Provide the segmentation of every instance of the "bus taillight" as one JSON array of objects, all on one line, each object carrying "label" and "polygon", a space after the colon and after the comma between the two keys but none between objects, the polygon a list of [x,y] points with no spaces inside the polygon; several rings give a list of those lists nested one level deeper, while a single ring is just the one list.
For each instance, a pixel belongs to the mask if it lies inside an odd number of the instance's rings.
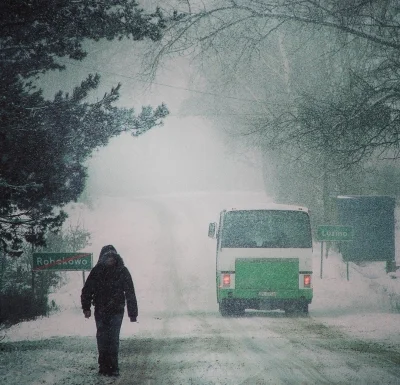
[{"label": "bus taillight", "polygon": [[311,286],[311,275],[304,275],[304,287],[306,288],[310,288]]},{"label": "bus taillight", "polygon": [[231,282],[231,278],[230,274],[223,274],[222,279],[222,286],[225,287],[230,287]]}]

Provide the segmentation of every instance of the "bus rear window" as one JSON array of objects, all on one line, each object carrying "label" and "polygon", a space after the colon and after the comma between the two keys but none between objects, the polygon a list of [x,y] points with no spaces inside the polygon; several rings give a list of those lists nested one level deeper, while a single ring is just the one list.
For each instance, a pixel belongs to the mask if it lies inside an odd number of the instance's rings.
[{"label": "bus rear window", "polygon": [[312,243],[310,221],[307,213],[299,211],[273,210],[240,210],[236,211],[231,211],[226,213],[223,220],[223,226],[221,234],[221,248],[312,248]]}]

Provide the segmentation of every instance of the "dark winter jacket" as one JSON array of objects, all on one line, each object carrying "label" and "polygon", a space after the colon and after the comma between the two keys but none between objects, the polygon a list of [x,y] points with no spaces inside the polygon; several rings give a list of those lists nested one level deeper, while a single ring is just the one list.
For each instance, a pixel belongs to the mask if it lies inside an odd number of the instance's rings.
[{"label": "dark winter jacket", "polygon": [[[81,302],[83,311],[90,310],[92,304],[94,305],[95,311],[110,314],[124,313],[125,302],[127,304],[128,316],[135,319],[138,315],[137,301],[131,276],[122,259],[119,254],[116,253],[115,248],[110,245],[103,248],[100,254],[98,263],[91,271],[82,290],[81,297]],[[110,252],[112,253],[117,262],[115,266],[107,266],[105,262]]]}]

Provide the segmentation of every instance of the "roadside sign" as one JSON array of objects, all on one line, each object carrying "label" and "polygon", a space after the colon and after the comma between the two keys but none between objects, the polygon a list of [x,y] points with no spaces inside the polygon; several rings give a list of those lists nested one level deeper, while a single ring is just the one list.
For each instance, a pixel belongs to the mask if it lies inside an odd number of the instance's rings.
[{"label": "roadside sign", "polygon": [[353,242],[343,242],[340,246],[340,252],[344,261],[355,262],[366,262],[385,261],[386,265],[387,271],[392,271],[396,258],[396,216],[396,198],[389,196],[339,196],[336,198],[337,204],[337,221],[342,224],[353,226],[355,235]]},{"label": "roadside sign", "polygon": [[35,271],[52,270],[63,271],[61,270],[70,271],[78,271],[91,270],[92,266],[93,254],[91,253],[74,252],[68,253],[49,253],[33,253],[33,261],[32,270]]},{"label": "roadside sign", "polygon": [[317,231],[317,241],[349,241],[353,240],[353,226],[327,225],[321,225],[323,226],[318,226]]}]

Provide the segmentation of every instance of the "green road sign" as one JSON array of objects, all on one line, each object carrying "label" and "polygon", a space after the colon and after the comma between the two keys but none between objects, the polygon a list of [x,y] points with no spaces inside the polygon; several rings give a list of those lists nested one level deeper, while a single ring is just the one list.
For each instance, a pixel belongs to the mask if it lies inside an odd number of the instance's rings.
[{"label": "green road sign", "polygon": [[318,226],[317,231],[317,240],[322,241],[349,241],[353,239],[353,226],[327,225],[321,225],[323,226]]},{"label": "green road sign", "polygon": [[92,270],[92,253],[73,252],[71,253],[33,253],[33,264],[32,271],[53,270],[64,270],[73,271]]}]

